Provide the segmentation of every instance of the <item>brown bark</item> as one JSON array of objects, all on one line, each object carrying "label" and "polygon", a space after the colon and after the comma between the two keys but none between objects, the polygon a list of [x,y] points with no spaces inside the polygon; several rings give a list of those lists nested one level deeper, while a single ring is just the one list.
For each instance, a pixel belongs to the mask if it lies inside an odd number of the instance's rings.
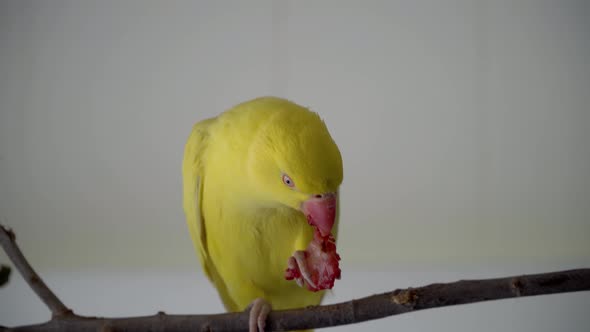
[{"label": "brown bark", "polygon": [[[361,322],[426,309],[509,298],[590,290],[590,268],[574,270],[479,280],[465,280],[449,283],[438,283],[416,288],[400,289],[385,293],[337,304],[270,312],[266,326],[269,331],[283,331],[327,327]],[[151,331],[173,332],[182,331],[248,331],[248,316],[247,312],[205,315],[169,315],[162,312],[152,316],[119,318],[85,317],[76,315],[61,302],[29,265],[16,244],[13,233],[0,225],[0,243],[21,274],[45,304],[49,307],[53,314],[52,319],[46,323],[2,329],[9,331],[124,331],[128,332]]]}]

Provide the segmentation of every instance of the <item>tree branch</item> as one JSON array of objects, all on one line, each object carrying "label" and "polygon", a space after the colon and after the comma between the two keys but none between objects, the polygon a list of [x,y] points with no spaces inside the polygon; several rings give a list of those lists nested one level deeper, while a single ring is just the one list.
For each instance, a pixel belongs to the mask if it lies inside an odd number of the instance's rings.
[{"label": "tree branch", "polygon": [[[424,287],[402,289],[337,304],[270,312],[267,324],[267,330],[280,331],[327,327],[350,324],[426,309],[509,298],[590,290],[590,268],[565,271],[480,280],[462,280],[457,282],[432,284]],[[205,315],[168,315],[162,312],[152,316],[120,318],[85,317],[73,314],[47,287],[30,266],[16,245],[12,232],[0,226],[0,242],[10,258],[28,283],[51,310],[53,314],[52,319],[45,323],[4,329],[8,331],[64,331],[116,331],[135,332],[151,330],[168,332],[187,331],[248,331],[248,312]]]},{"label": "tree branch", "polygon": [[28,284],[46,305],[51,310],[53,317],[58,316],[67,315],[72,313],[47,286],[30,265],[19,248],[16,243],[15,235],[11,230],[0,224],[0,243],[8,256]]},{"label": "tree branch", "polygon": [[4,286],[7,282],[8,283],[10,277],[11,271],[10,267],[9,267],[5,265],[0,265],[0,287]]}]

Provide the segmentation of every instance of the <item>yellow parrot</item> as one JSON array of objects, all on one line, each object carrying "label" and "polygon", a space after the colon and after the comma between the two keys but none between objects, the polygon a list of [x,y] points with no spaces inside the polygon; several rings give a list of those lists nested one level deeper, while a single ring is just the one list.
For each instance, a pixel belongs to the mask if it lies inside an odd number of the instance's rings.
[{"label": "yellow parrot", "polygon": [[340,274],[335,246],[338,218],[338,191],[343,179],[342,157],[338,148],[318,114],[287,100],[274,97],[262,97],[242,103],[216,117],[204,120],[195,124],[185,146],[182,169],[183,179],[183,206],[190,233],[204,272],[216,288],[226,309],[231,312],[250,310],[249,331],[264,331],[266,318],[271,309],[288,309],[320,304],[326,288],[331,288]]}]

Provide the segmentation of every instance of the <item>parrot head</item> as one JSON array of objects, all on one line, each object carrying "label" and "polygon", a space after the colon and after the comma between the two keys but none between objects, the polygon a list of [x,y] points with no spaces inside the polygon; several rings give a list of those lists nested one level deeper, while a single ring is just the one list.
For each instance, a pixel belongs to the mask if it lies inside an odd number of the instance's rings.
[{"label": "parrot head", "polygon": [[318,114],[291,102],[276,98],[268,106],[274,108],[268,117],[260,126],[250,148],[247,166],[250,177],[254,181],[253,186],[264,201],[273,204],[279,204],[301,211],[311,225],[316,227],[322,236],[329,236],[335,221],[338,189],[343,179],[343,170],[341,153]]}]

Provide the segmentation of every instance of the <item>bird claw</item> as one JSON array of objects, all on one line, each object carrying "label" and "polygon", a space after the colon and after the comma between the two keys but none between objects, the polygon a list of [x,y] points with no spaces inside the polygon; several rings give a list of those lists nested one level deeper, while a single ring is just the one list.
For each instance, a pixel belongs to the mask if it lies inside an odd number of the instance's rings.
[{"label": "bird claw", "polygon": [[270,304],[265,300],[261,298],[256,298],[248,307],[245,311],[249,310],[249,332],[264,332],[267,317],[271,310]]},{"label": "bird claw", "polygon": [[340,279],[341,272],[338,261],[341,259],[336,250],[335,240],[332,235],[323,237],[317,231],[315,237],[304,251],[300,250],[296,251],[288,260],[288,266],[285,272],[285,280],[295,280],[300,287],[304,286],[310,291],[315,292],[333,288],[335,279]]},{"label": "bird claw", "polygon": [[298,271],[300,275],[294,278],[298,286],[304,287],[306,283],[313,289],[318,288],[312,279],[312,275],[307,265],[307,260],[306,262],[307,255],[306,251],[299,250],[294,252],[293,256],[290,257],[288,261],[288,269],[294,271]]}]

